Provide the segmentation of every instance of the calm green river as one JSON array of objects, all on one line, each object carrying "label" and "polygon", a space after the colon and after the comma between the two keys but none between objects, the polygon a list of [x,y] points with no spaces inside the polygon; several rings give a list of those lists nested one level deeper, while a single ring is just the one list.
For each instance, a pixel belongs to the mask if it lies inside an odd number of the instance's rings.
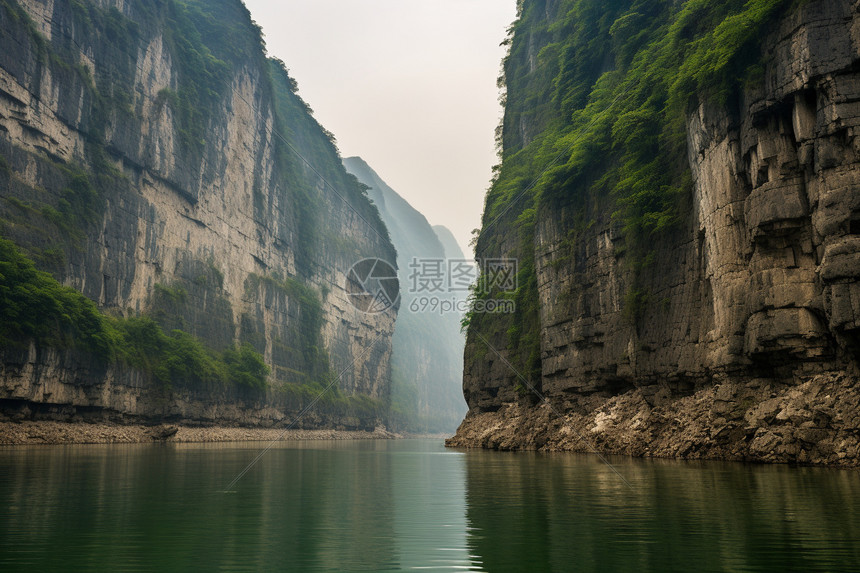
[{"label": "calm green river", "polygon": [[551,455],[446,450],[439,439],[335,442],[279,442],[231,490],[223,490],[266,444],[255,443],[29,447],[0,447],[0,571],[459,571],[860,571],[860,473],[852,471],[611,458],[630,487],[594,456],[568,454]]}]

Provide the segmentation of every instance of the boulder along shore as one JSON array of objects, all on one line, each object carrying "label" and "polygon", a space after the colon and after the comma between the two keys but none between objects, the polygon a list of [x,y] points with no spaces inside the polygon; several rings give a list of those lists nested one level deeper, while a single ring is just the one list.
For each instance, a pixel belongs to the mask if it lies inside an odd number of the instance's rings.
[{"label": "boulder along shore", "polygon": [[569,451],[665,458],[704,459],[849,467],[860,467],[860,412],[855,408],[860,401],[860,386],[854,376],[830,373],[816,376],[799,384],[776,384],[768,380],[760,383],[728,381],[699,389],[681,397],[673,396],[667,389],[653,386],[634,389],[617,396],[594,395],[563,403],[533,405],[514,402],[505,403],[496,411],[470,411],[454,437],[445,441],[449,447],[482,448],[505,450]]}]

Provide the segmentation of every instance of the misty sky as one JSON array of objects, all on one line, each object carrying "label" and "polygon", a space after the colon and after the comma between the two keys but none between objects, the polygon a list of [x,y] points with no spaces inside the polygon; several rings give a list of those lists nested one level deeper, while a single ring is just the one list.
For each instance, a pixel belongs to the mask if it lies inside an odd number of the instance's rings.
[{"label": "misty sky", "polygon": [[361,155],[387,183],[427,217],[430,223],[449,226],[466,252],[471,230],[479,226],[484,197],[495,161],[494,130],[501,116],[496,83],[505,49],[499,46],[515,16],[517,0],[245,0],[253,18],[263,27],[269,54],[283,59],[299,86],[299,93],[312,108],[318,121],[336,136],[342,156]]}]

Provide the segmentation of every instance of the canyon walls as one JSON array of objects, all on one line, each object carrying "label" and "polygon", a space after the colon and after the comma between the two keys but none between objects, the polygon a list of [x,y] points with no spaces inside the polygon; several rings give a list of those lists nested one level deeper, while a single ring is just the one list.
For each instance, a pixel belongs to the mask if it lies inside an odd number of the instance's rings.
[{"label": "canyon walls", "polygon": [[420,283],[439,278],[422,269],[441,269],[444,275],[448,274],[448,262],[465,261],[450,231],[444,227],[431,227],[426,218],[394,190],[360,157],[350,157],[343,160],[347,170],[369,187],[368,195],[379,209],[397,251],[396,264],[401,287],[401,300],[393,341],[391,402],[392,414],[390,421],[394,430],[418,433],[452,433],[466,412],[461,390],[464,338],[460,331],[461,312],[454,302],[465,302],[465,292],[428,288]]},{"label": "canyon walls", "polygon": [[[6,404],[46,403],[109,411],[110,415],[217,420],[221,415],[201,413],[215,406],[231,411],[229,422],[271,423],[284,418],[301,400],[336,378],[345,405],[351,395],[375,404],[361,424],[378,424],[389,395],[391,344],[396,308],[380,314],[363,314],[350,303],[345,276],[351,265],[365,257],[395,258],[387,230],[356,180],[345,172],[330,134],[315,122],[282,61],[267,59],[260,31],[240,1],[4,0],[0,9],[0,233],[59,281],[85,294],[110,316],[152,318],[167,332],[182,330],[214,352],[242,343],[261,355],[270,371],[267,391],[256,394],[233,388],[207,392],[176,381],[170,389],[130,364],[91,365],[88,356],[30,340],[4,349],[0,397]],[[242,412],[256,404],[270,409],[269,416]]]}]

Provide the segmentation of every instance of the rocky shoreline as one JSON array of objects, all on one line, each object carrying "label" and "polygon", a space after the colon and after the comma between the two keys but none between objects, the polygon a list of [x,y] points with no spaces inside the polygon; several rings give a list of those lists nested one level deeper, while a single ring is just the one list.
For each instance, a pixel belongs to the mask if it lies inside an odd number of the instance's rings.
[{"label": "rocky shoreline", "polygon": [[563,404],[533,406],[529,404],[507,403],[495,412],[471,410],[453,438],[445,441],[447,446],[505,450],[569,451],[685,459],[705,459],[845,467],[860,467],[860,387],[857,377],[841,373],[819,375],[796,384],[777,385],[769,381],[728,382],[700,389],[684,396],[672,396],[668,389],[652,386],[634,389],[617,396],[594,395]]},{"label": "rocky shoreline", "polygon": [[0,422],[0,446],[25,445],[92,444],[119,444],[167,442],[177,443],[292,440],[344,440],[367,439],[390,439],[400,437],[380,427],[373,431],[319,430],[260,428],[222,427],[196,427],[176,425],[145,426],[102,423],[40,421]]}]

